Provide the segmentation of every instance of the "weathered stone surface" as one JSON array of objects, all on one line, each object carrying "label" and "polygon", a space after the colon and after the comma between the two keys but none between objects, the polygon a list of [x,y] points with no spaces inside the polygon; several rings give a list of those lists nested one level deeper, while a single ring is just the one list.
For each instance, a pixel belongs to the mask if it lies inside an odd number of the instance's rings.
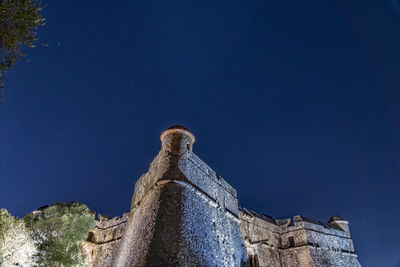
[{"label": "weathered stone surface", "polygon": [[292,219],[274,220],[267,216],[258,214],[247,209],[242,208],[239,213],[241,221],[241,231],[250,265],[259,266],[355,266],[360,266],[355,253],[353,243],[351,239],[349,231],[344,231],[336,225],[332,223],[325,223],[299,216],[296,216]]},{"label": "weathered stone surface", "polygon": [[162,146],[161,150],[152,163],[148,172],[141,177],[136,184],[130,214],[120,243],[113,261],[113,266],[238,266],[245,261],[245,254],[240,235],[236,191],[197,157],[192,153],[192,147],[195,140],[192,134],[183,128],[172,128],[161,134]]},{"label": "weathered stone surface", "polygon": [[162,148],[151,164],[149,170],[136,181],[130,212],[112,219],[99,216],[96,228],[89,233],[88,241],[84,246],[88,266],[263,266],[292,267],[313,266],[360,266],[355,253],[347,221],[336,215],[325,223],[299,216],[292,218],[277,220],[244,208],[238,209],[237,193],[228,183],[192,152],[195,137],[182,126],[170,128],[161,135]]},{"label": "weathered stone surface", "polygon": [[96,228],[89,232],[87,241],[83,245],[84,251],[86,258],[86,262],[88,266],[110,266],[114,256],[116,248],[120,240],[128,218],[128,213],[124,213],[122,216],[114,217],[116,218],[109,219],[99,214],[96,223]]}]

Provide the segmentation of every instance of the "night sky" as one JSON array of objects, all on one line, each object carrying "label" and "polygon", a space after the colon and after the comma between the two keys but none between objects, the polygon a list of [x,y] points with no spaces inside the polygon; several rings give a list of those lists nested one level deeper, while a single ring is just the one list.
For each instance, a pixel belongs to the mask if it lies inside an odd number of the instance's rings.
[{"label": "night sky", "polygon": [[81,201],[95,211],[111,216],[117,216],[129,210],[135,182],[147,169],[160,147],[159,134],[171,125],[182,124],[191,130],[197,138],[193,151],[238,190],[239,205],[279,218],[301,215],[324,221],[337,214],[349,220],[356,251],[363,266],[400,267],[400,2],[396,0],[275,1],[85,1],[51,0],[44,12],[48,24],[39,30],[40,38],[50,46],[26,50],[30,63],[21,62],[7,75],[5,92],[7,101],[0,103],[0,205],[16,216],[22,216],[41,206],[58,201]]}]

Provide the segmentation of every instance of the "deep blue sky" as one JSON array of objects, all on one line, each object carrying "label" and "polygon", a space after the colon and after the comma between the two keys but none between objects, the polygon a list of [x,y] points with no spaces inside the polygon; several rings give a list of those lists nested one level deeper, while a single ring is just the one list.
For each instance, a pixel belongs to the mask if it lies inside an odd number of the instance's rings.
[{"label": "deep blue sky", "polygon": [[0,104],[0,205],[19,217],[43,205],[58,201],[82,201],[95,211],[114,216],[128,210],[135,181],[147,168],[160,147],[159,134],[173,124],[185,124],[196,136],[195,152],[237,189],[241,205],[278,218],[291,217],[298,214],[324,221],[336,213],[349,220],[357,252],[363,266],[400,266],[400,47],[400,4],[397,0],[279,1],[84,1],[51,0],[44,12],[48,24],[40,30],[41,39],[50,45],[27,51],[30,63],[21,63],[6,76],[6,102]]}]

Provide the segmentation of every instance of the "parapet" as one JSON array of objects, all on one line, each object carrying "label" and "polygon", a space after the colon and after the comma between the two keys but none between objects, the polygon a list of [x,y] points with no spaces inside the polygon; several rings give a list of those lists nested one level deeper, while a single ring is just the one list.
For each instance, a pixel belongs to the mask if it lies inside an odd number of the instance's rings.
[{"label": "parapet", "polygon": [[99,244],[104,244],[110,242],[115,241],[120,239],[125,225],[128,217],[128,213],[124,213],[123,215],[112,218],[99,214],[97,216],[95,229],[89,232],[89,235],[87,241],[92,243]]},{"label": "parapet", "polygon": [[112,218],[99,214],[98,215],[96,221],[96,225],[94,229],[90,231],[88,235],[87,242],[83,242],[83,251],[85,255],[86,262],[86,266],[96,267],[99,266],[111,266],[111,263],[115,255],[114,253],[122,237],[127,221],[128,217],[128,213],[125,213],[121,216]]},{"label": "parapet", "polygon": [[[239,215],[241,223],[240,227],[245,248],[249,261],[253,261],[262,266],[360,266],[355,253],[353,243],[350,236],[348,228],[344,230],[342,224],[348,227],[348,222],[339,216],[333,216],[327,223],[301,216],[294,216],[293,219],[289,218],[274,220],[271,216],[255,212],[245,208],[239,208]],[[298,265],[294,264],[296,261]]]}]

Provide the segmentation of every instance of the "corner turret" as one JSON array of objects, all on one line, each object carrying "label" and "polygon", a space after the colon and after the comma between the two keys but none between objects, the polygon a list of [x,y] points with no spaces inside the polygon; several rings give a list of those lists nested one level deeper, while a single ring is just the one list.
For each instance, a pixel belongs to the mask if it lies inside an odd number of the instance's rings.
[{"label": "corner turret", "polygon": [[162,143],[162,149],[176,155],[181,154],[185,154],[188,152],[192,152],[193,144],[196,140],[195,136],[185,127],[178,125],[176,125],[171,127],[166,130],[161,134],[160,139]]},{"label": "corner turret", "polygon": [[345,232],[347,233],[348,237],[350,237],[349,222],[340,216],[336,215],[334,215],[329,219],[328,223],[329,223],[339,228]]}]

